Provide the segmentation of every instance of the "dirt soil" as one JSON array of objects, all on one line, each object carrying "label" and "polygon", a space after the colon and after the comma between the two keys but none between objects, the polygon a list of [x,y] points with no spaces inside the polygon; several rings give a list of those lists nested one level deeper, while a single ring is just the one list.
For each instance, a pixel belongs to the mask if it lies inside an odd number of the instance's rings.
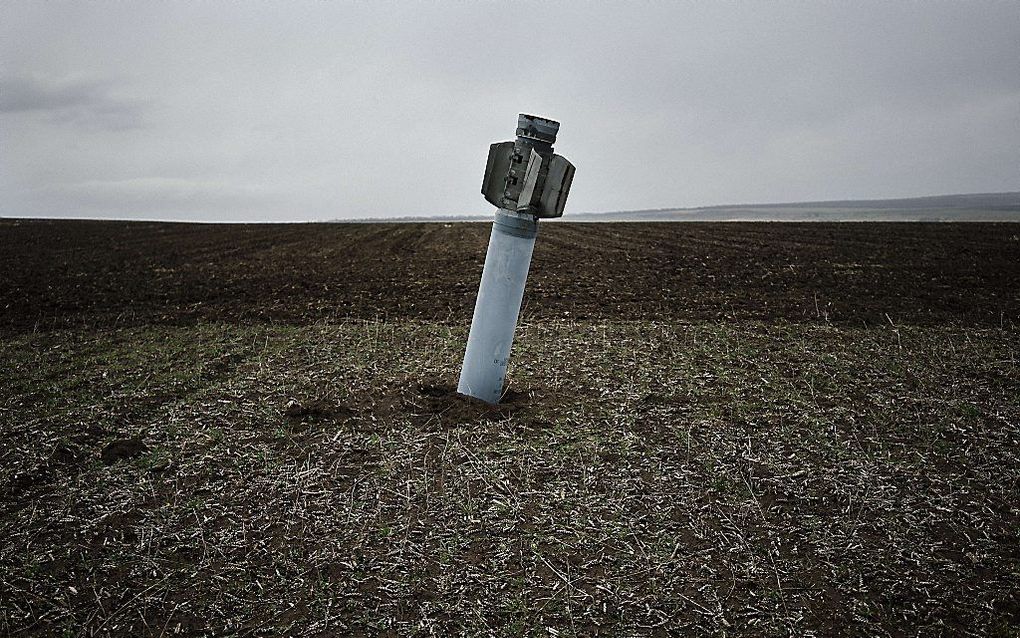
[{"label": "dirt soil", "polygon": [[[490,224],[344,224],[222,225],[0,220],[0,330],[20,331],[54,327],[183,324],[205,321],[304,323],[321,319],[354,318],[443,321],[455,324],[470,320]],[[547,223],[542,228],[529,281],[524,320],[559,318],[606,320],[739,319],[825,320],[852,324],[965,322],[997,327],[1020,316],[1020,229],[1015,224],[883,223],[694,223],[577,224]]]},{"label": "dirt soil", "polygon": [[7,636],[600,636],[1018,636],[1020,624],[1020,224],[546,224],[542,228],[502,404],[493,407],[454,392],[489,228],[484,224],[211,225],[0,220],[0,635]]}]

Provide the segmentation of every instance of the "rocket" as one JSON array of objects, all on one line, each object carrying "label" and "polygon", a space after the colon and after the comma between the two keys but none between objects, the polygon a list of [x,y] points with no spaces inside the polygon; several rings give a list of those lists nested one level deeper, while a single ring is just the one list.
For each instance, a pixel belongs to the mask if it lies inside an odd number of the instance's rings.
[{"label": "rocket", "polygon": [[501,398],[512,344],[538,230],[538,219],[561,217],[576,167],[553,151],[559,127],[559,122],[531,115],[519,114],[515,140],[490,145],[481,191],[487,201],[498,207],[492,228],[457,391],[493,404]]}]

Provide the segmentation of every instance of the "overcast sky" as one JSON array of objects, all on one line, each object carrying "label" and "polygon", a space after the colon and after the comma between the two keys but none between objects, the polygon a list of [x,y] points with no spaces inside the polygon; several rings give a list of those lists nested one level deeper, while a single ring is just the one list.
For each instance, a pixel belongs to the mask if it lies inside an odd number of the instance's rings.
[{"label": "overcast sky", "polygon": [[479,192],[489,142],[512,139],[518,112],[529,112],[562,122],[556,150],[578,166],[566,213],[725,204],[1020,190],[1020,2],[673,2],[665,3],[265,2],[54,2],[7,0],[0,2],[0,215],[275,221],[492,212]]}]

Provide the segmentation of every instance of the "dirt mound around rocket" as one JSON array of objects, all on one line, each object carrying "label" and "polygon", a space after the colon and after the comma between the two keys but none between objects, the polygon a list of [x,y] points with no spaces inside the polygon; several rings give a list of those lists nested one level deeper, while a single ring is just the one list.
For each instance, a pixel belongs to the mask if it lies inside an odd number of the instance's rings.
[{"label": "dirt mound around rocket", "polygon": [[412,420],[424,426],[445,429],[460,425],[485,421],[499,421],[527,411],[533,402],[539,399],[538,393],[530,389],[515,390],[511,389],[506,390],[499,404],[490,404],[478,399],[457,393],[456,384],[446,380],[428,379],[409,383],[402,394],[402,405],[405,411],[411,415]]}]

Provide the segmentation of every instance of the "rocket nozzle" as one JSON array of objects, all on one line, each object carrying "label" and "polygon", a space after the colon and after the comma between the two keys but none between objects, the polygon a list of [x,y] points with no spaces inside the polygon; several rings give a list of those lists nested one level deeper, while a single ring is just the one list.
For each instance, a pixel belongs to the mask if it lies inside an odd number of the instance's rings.
[{"label": "rocket nozzle", "polygon": [[532,115],[526,114],[519,114],[518,121],[518,126],[516,132],[517,137],[532,140],[544,144],[551,145],[555,143],[560,124],[555,121]]}]

